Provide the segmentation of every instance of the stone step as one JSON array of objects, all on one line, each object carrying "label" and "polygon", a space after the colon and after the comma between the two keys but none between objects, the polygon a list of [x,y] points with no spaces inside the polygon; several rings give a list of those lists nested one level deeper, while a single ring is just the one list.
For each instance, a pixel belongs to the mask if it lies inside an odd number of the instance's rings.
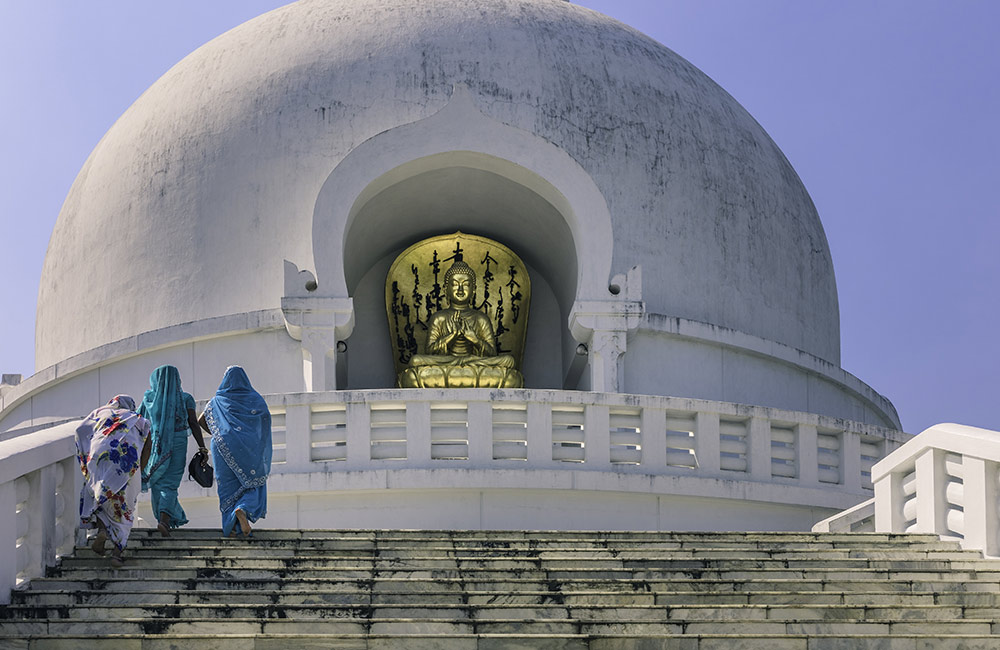
[{"label": "stone step", "polygon": [[702,635],[698,637],[675,635],[648,635],[640,637],[597,635],[397,635],[341,635],[336,638],[297,634],[265,635],[231,635],[223,637],[214,634],[192,635],[121,635],[101,637],[87,634],[74,636],[36,636],[11,641],[9,646],[0,637],[0,649],[35,650],[72,650],[90,646],[98,638],[100,648],[108,650],[176,650],[180,648],[197,648],[201,650],[271,650],[335,648],[346,650],[505,650],[533,648],[539,650],[649,650],[654,647],[672,650],[728,650],[735,647],[745,650],[855,650],[859,648],[904,648],[908,650],[995,650],[996,639],[991,636],[908,635],[904,636],[868,635],[851,636],[839,635]]},{"label": "stone step", "polygon": [[89,645],[100,638],[100,647],[109,650],[175,650],[179,648],[197,648],[201,650],[270,650],[334,648],[345,650],[502,650],[534,648],[540,650],[649,650],[654,647],[672,650],[728,650],[736,646],[743,650],[855,650],[859,648],[898,648],[926,650],[994,650],[996,638],[989,636],[908,635],[904,637],[879,635],[848,636],[838,635],[704,635],[694,638],[676,635],[650,635],[639,637],[588,635],[342,635],[334,639],[301,634],[263,635],[164,635],[155,636],[119,635],[113,637],[77,636],[34,636],[6,646],[0,638],[0,649],[34,650],[43,649],[75,650]]},{"label": "stone step", "polygon": [[667,605],[538,603],[534,604],[510,603],[443,603],[429,600],[418,604],[365,604],[360,602],[340,604],[291,604],[205,603],[172,605],[156,604],[79,604],[69,607],[11,605],[2,610],[2,619],[60,619],[116,620],[136,618],[162,618],[200,619],[205,618],[384,619],[553,620],[590,621],[667,621],[672,622],[750,620],[788,621],[823,620],[876,622],[887,621],[990,620],[1000,616],[1000,608],[942,604],[912,605],[901,611],[897,605],[790,604],[697,604]]},{"label": "stone step", "polygon": [[537,620],[520,618],[480,620],[464,618],[419,618],[415,619],[343,618],[182,618],[153,618],[89,619],[52,619],[0,621],[0,637],[25,637],[35,635],[188,634],[211,634],[223,636],[233,634],[312,634],[335,635],[366,634],[440,634],[451,635],[474,634],[559,635],[786,635],[971,635],[982,636],[1000,633],[1000,625],[990,620],[966,620],[901,621],[895,620],[873,621],[802,619],[792,621],[751,619],[710,620],[681,622],[619,619],[612,621]]},{"label": "stone step", "polygon": [[[416,594],[430,592],[474,595],[478,593],[504,593],[508,594],[548,592],[553,593],[640,593],[689,595],[694,598],[704,594],[742,596],[758,592],[842,593],[862,597],[874,588],[872,581],[865,579],[847,581],[753,580],[740,582],[713,580],[677,580],[655,581],[629,580],[586,580],[540,581],[511,578],[503,580],[481,582],[458,579],[441,579],[430,582],[419,579],[390,579],[356,580],[211,578],[175,580],[135,580],[130,578],[114,577],[106,579],[84,580],[56,578],[41,578],[32,580],[27,589],[14,594],[14,598],[40,590],[72,592],[89,590],[117,593],[151,590],[166,590],[182,592],[261,590],[277,593],[300,590],[381,594],[403,593]],[[999,591],[996,580],[976,581],[941,580],[924,582],[884,582],[874,583],[879,591],[901,594],[959,595],[964,594],[986,597]]]},{"label": "stone step", "polygon": [[[357,559],[362,560],[380,559],[430,560],[441,559],[471,560],[512,558],[575,561],[610,560],[652,561],[657,560],[787,560],[791,561],[814,560],[836,561],[858,559],[897,561],[967,561],[984,562],[977,551],[936,550],[928,551],[867,551],[843,549],[824,549],[812,552],[806,549],[791,551],[762,550],[696,549],[645,551],[624,551],[617,549],[598,549],[532,550],[516,551],[489,549],[471,550],[467,549],[412,547],[393,549],[378,548],[367,552],[354,549],[330,549],[302,548],[274,542],[270,545],[253,543],[237,545],[226,544],[185,544],[183,540],[164,539],[160,544],[153,542],[129,546],[129,552],[137,557],[156,556],[172,557],[178,555],[189,557],[259,557],[263,548],[271,558],[294,557]],[[76,557],[85,558],[95,556],[87,546],[76,548]]]},{"label": "stone step", "polygon": [[101,647],[155,648],[165,638],[180,640],[177,645],[192,648],[190,639],[213,638],[213,647],[297,647],[284,635],[293,635],[308,647],[559,648],[670,648],[694,650],[723,647],[814,650],[866,647],[869,638],[891,650],[945,647],[916,644],[960,637],[976,645],[1000,630],[1000,563],[928,535],[776,533],[637,533],[522,531],[304,531],[257,529],[253,539],[221,539],[218,529],[181,529],[167,539],[148,529],[133,531],[124,568],[115,569],[85,546],[12,597],[13,604],[0,609],[0,648],[75,648],[74,639],[102,635]]},{"label": "stone step", "polygon": [[[814,546],[819,548],[837,546],[895,547],[924,546],[943,549],[960,547],[956,541],[941,539],[933,535],[919,534],[891,535],[880,533],[673,533],[669,532],[655,533],[514,533],[510,531],[461,531],[441,533],[414,531],[387,531],[363,532],[336,530],[303,530],[273,529],[256,527],[253,538],[304,543],[319,543],[352,545],[452,545],[485,546],[496,548],[547,546],[553,547],[598,545],[667,547],[692,546],[743,548],[764,545],[769,547],[792,546]],[[155,528],[132,528],[130,539],[223,539],[219,528],[184,528],[172,530],[172,536],[163,538]],[[233,541],[242,541],[243,537],[233,537]]]},{"label": "stone step", "polygon": [[768,591],[717,593],[702,593],[686,591],[648,592],[592,591],[472,591],[431,589],[423,591],[377,592],[361,588],[350,590],[284,589],[254,589],[186,590],[176,588],[153,590],[100,590],[78,589],[71,593],[64,590],[18,592],[13,599],[15,604],[37,607],[65,607],[79,605],[128,605],[143,606],[169,604],[184,605],[210,604],[265,605],[333,604],[354,606],[412,604],[484,605],[507,604],[533,605],[538,604],[634,606],[720,605],[791,605],[952,606],[976,608],[1000,608],[1000,594],[955,592],[900,593],[889,591],[874,591],[862,593],[822,591]]},{"label": "stone step", "polygon": [[[149,570],[177,568],[260,569],[343,569],[349,571],[404,571],[408,570],[495,571],[563,571],[567,570],[610,571],[759,570],[817,570],[882,569],[893,571],[972,569],[1000,571],[1000,566],[989,563],[958,563],[934,560],[877,560],[859,559],[821,560],[802,559],[792,560],[681,559],[636,560],[552,558],[516,559],[512,558],[442,559],[428,558],[394,559],[331,558],[322,556],[266,557],[188,557],[177,555],[128,556],[130,566]],[[64,559],[58,570],[67,571],[107,566],[109,560],[90,553],[83,556]]]},{"label": "stone step", "polygon": [[[459,544],[486,545],[498,548],[508,545],[572,545],[582,543],[644,546],[650,544],[670,545],[688,543],[696,546],[717,547],[721,544],[731,544],[736,549],[763,544],[769,547],[776,547],[783,544],[816,545],[820,546],[851,545],[868,548],[918,546],[926,546],[943,550],[960,548],[957,542],[943,541],[933,535],[921,534],[851,533],[708,533],[630,532],[488,531],[388,531],[291,530],[255,528],[254,540],[265,540],[347,542],[375,544],[433,544],[448,545]],[[218,540],[222,537],[219,529],[184,528],[173,532],[173,538]],[[155,529],[135,528],[130,536],[133,540],[162,539]]]},{"label": "stone step", "polygon": [[105,563],[66,569],[59,567],[51,571],[52,577],[71,577],[77,580],[121,578],[136,580],[188,580],[220,577],[237,580],[258,579],[280,580],[309,578],[326,580],[413,579],[435,580],[450,579],[477,582],[495,582],[516,578],[541,582],[576,580],[626,580],[657,581],[690,579],[741,582],[761,580],[802,580],[809,581],[868,580],[884,582],[907,581],[933,582],[938,581],[1000,581],[1000,572],[970,570],[958,571],[939,567],[902,570],[867,568],[705,568],[695,567],[683,569],[657,568],[558,568],[544,569],[436,568],[404,567],[381,568],[376,572],[370,567],[309,567],[281,566],[257,568],[235,565],[149,568],[136,561],[132,561],[118,570]]}]

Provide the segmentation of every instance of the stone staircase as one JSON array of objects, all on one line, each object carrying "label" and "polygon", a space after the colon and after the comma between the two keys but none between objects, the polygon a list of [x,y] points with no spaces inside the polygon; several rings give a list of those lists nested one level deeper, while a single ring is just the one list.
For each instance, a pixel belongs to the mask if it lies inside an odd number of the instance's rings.
[{"label": "stone staircase", "polygon": [[125,568],[115,570],[85,547],[13,596],[11,605],[0,608],[0,648],[205,649],[389,648],[458,650],[512,648],[626,650],[661,648],[684,650],[836,650],[862,648],[901,650],[995,650],[1000,648],[1000,564],[931,535],[772,533],[726,533],[257,530],[251,540],[221,539],[217,530],[180,530],[167,540],[143,530],[134,531]]}]

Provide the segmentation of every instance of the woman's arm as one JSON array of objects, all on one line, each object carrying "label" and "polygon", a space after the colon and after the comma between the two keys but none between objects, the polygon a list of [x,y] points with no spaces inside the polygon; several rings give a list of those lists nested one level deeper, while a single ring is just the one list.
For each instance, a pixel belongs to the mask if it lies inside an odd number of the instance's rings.
[{"label": "woman's arm", "polygon": [[200,450],[207,450],[203,436],[201,427],[197,415],[193,409],[187,409],[188,419],[188,423],[191,431]]},{"label": "woman's arm", "polygon": [[151,444],[152,434],[146,436],[143,447],[140,454],[140,472],[143,472],[148,462],[151,451]]}]

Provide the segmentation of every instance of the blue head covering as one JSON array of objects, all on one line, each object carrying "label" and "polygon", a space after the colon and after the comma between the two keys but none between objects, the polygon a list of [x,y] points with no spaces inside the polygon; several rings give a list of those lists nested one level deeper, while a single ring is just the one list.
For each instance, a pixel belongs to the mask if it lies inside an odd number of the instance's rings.
[{"label": "blue head covering", "polygon": [[170,365],[164,365],[155,369],[150,377],[150,389],[146,391],[140,408],[141,414],[150,421],[152,434],[151,453],[145,470],[144,483],[157,480],[167,469],[175,433],[179,431],[184,432],[187,428],[187,417],[178,369]]},{"label": "blue head covering", "polygon": [[264,484],[269,473],[272,458],[271,419],[267,405],[262,397],[252,386],[244,370],[238,366],[231,366],[227,370],[216,394],[209,402],[205,412],[206,421],[213,436],[213,443],[221,456],[237,476],[244,489]]}]

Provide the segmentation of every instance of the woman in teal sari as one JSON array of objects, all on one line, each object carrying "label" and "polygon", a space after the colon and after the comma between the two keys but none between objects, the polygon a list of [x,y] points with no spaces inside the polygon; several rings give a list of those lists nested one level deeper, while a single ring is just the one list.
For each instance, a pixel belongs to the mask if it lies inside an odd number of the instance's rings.
[{"label": "woman in teal sari", "polygon": [[229,366],[216,394],[209,402],[199,422],[212,436],[212,455],[222,516],[223,536],[234,536],[237,522],[244,537],[251,536],[251,523],[266,515],[267,500],[266,485],[272,458],[271,418],[267,405],[259,393],[252,386],[244,370],[238,366]]},{"label": "woman in teal sari", "polygon": [[158,522],[158,529],[162,536],[169,537],[169,530],[188,523],[186,515],[178,500],[177,492],[187,464],[188,432],[193,434],[200,449],[205,450],[204,440],[197,421],[194,399],[190,394],[182,391],[179,371],[175,366],[165,365],[155,369],[150,378],[151,388],[145,392],[144,399],[138,410],[139,415],[149,420],[151,425],[151,453],[143,473],[143,490],[150,490],[153,512]]}]

